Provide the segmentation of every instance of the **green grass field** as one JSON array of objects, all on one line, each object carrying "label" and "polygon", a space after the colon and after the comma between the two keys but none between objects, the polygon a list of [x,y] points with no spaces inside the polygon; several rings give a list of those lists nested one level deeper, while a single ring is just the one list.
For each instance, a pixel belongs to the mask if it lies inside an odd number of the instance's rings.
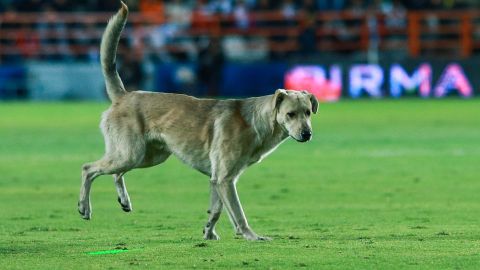
[{"label": "green grass field", "polygon": [[[174,158],[157,167],[129,172],[126,178],[134,210],[131,214],[121,211],[111,176],[103,176],[97,179],[92,188],[93,217],[91,221],[83,221],[77,213],[77,200],[80,183],[80,168],[83,163],[97,159],[103,154],[103,140],[98,128],[100,114],[109,104],[74,103],[56,104],[0,103],[0,269],[114,269],[239,268],[280,269],[479,269],[480,263],[480,100],[460,100],[346,101],[334,104],[322,104],[319,113],[314,118],[314,140],[306,145],[289,140],[264,161],[248,169],[239,182],[239,193],[251,226],[256,232],[274,238],[269,242],[250,242],[237,238],[224,212],[216,229],[222,240],[213,242],[202,240],[202,229],[207,219],[208,193],[208,179]],[[126,250],[118,254],[89,255],[88,251]]]}]

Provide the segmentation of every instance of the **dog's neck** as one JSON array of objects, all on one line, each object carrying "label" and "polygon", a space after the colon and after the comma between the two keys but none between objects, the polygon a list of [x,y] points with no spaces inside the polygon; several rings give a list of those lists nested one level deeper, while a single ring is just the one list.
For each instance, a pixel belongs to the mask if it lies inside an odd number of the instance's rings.
[{"label": "dog's neck", "polygon": [[251,98],[247,99],[243,107],[245,119],[255,131],[258,143],[264,144],[265,140],[269,140],[269,143],[276,145],[284,140],[288,137],[288,133],[280,125],[276,120],[276,112],[274,106],[274,96],[273,95]]}]

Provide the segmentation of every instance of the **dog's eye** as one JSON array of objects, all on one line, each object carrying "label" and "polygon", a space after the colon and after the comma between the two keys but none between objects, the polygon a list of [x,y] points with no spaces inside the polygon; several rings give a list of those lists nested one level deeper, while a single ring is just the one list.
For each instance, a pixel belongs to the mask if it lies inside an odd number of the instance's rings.
[{"label": "dog's eye", "polygon": [[287,116],[291,118],[295,117],[296,113],[295,115],[295,112],[291,112],[287,113]]},{"label": "dog's eye", "polygon": [[311,114],[310,110],[307,110],[306,113],[307,116],[310,116]]}]

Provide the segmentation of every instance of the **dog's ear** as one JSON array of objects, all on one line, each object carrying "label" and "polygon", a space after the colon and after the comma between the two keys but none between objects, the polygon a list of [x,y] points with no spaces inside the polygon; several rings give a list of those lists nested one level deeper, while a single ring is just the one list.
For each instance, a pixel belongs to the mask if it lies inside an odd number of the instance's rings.
[{"label": "dog's ear", "polygon": [[319,104],[317,98],[312,94],[305,90],[301,92],[305,93],[309,98],[311,103],[312,108],[311,109],[314,114],[316,114],[317,113]]},{"label": "dog's ear", "polygon": [[282,102],[288,94],[286,90],[284,89],[277,89],[274,95],[274,109],[277,110]]}]

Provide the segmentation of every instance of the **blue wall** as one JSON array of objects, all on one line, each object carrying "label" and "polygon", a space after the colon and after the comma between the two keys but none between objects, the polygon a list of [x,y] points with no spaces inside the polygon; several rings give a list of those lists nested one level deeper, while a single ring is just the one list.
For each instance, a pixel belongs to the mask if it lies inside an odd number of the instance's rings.
[{"label": "blue wall", "polygon": [[[224,66],[223,73],[223,78],[220,84],[220,90],[219,95],[226,97],[240,97],[266,95],[271,94],[278,88],[283,88],[284,82],[284,75],[288,68],[288,64],[284,63],[261,63],[247,64],[229,63]],[[176,93],[185,91],[189,86],[181,82],[178,70],[189,70],[192,74],[196,74],[196,67],[191,64],[164,64],[156,66],[155,79],[155,90],[159,91]],[[195,89],[189,94],[202,95]]]},{"label": "blue wall", "polygon": [[0,67],[0,99],[9,99],[18,98],[22,91],[26,91],[26,68],[22,66],[15,66],[5,65]]},{"label": "blue wall", "polygon": [[272,94],[277,89],[284,87],[284,75],[288,69],[288,65],[285,63],[259,63],[255,64],[227,64],[224,69],[224,78],[222,83],[221,92],[220,90],[222,96],[256,96]]}]

